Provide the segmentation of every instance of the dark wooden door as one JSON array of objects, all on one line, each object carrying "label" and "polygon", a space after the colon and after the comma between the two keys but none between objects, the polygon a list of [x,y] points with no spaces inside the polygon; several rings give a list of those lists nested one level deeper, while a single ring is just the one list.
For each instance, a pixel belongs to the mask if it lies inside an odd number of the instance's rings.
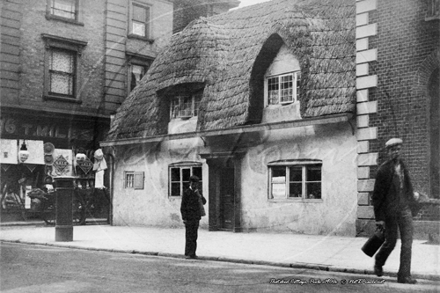
[{"label": "dark wooden door", "polygon": [[226,230],[233,230],[234,206],[234,198],[235,194],[234,181],[234,168],[223,168],[220,172],[220,223],[221,229]]}]

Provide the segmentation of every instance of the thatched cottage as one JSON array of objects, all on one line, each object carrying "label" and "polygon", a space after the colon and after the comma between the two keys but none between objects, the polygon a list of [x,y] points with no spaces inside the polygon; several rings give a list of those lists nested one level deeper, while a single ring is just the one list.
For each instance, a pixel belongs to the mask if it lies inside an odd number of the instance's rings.
[{"label": "thatched cottage", "polygon": [[143,225],[173,227],[183,226],[179,211],[181,195],[191,175],[201,176],[204,195],[208,199],[207,216],[202,219],[201,226],[210,230],[253,231],[271,230],[313,234],[355,235],[357,199],[357,142],[355,134],[356,81],[355,64],[355,2],[350,0],[274,0],[212,17],[195,20],[179,33],[173,36],[168,47],[158,55],[147,74],[122,105],[113,119],[108,138],[102,145],[113,150],[115,161],[113,176],[113,225]]}]

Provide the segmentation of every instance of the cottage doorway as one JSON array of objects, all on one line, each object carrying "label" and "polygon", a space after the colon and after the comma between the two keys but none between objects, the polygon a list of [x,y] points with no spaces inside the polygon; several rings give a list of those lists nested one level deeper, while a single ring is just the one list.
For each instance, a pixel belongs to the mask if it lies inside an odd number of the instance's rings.
[{"label": "cottage doorway", "polygon": [[235,175],[234,168],[221,168],[219,174],[220,172],[220,189],[219,187],[220,195],[219,197],[220,201],[220,212],[219,216],[220,220],[220,228],[224,230],[233,231],[234,206],[235,190]]}]

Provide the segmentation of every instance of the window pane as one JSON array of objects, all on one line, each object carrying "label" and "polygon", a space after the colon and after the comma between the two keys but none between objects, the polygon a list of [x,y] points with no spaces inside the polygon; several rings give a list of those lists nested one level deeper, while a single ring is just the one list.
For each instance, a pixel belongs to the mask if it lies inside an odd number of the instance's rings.
[{"label": "window pane", "polygon": [[200,180],[201,182],[202,180],[202,167],[193,167],[193,175],[198,177]]},{"label": "window pane", "polygon": [[281,76],[281,102],[286,102],[293,101],[293,76],[291,75]]},{"label": "window pane", "polygon": [[184,184],[184,188],[185,188],[188,186],[190,175],[191,177],[191,173],[189,168],[182,168],[182,180]]},{"label": "window pane", "polygon": [[132,65],[131,68],[131,82],[130,89],[131,91],[138,85],[142,78],[145,74],[146,68],[145,66],[137,65]]},{"label": "window pane", "polygon": [[298,167],[290,167],[290,181],[302,182],[302,167],[300,166],[296,166]]},{"label": "window pane", "polygon": [[199,109],[201,100],[203,95],[203,90],[201,90],[194,94],[194,103],[193,116],[198,116]]},{"label": "window pane", "polygon": [[272,105],[277,104],[278,104],[279,100],[278,102],[279,90],[278,77],[273,77],[275,78],[269,78],[268,81],[268,103]]},{"label": "window pane", "polygon": [[180,168],[171,168],[171,181],[176,182],[174,181],[179,181],[180,183]]},{"label": "window pane", "polygon": [[181,196],[180,191],[180,183],[172,183],[171,186],[171,196]]},{"label": "window pane", "polygon": [[302,183],[290,183],[290,192],[289,197],[302,197]]},{"label": "window pane", "polygon": [[183,117],[187,117],[192,116],[192,100],[191,96],[184,96],[186,97],[181,97],[181,102],[180,107],[181,105],[180,112],[180,116]]},{"label": "window pane", "polygon": [[125,180],[126,178],[125,187],[128,188],[133,188],[134,184],[134,174],[132,173],[126,173],[126,177]]},{"label": "window pane", "polygon": [[320,182],[318,183],[307,183],[306,186],[306,194],[305,198],[314,199],[320,199],[321,197],[321,184]]},{"label": "window pane", "polygon": [[295,99],[298,99],[300,92],[300,86],[301,76],[299,72],[297,72],[296,75],[296,95]]},{"label": "window pane", "polygon": [[307,166],[307,175],[306,180],[309,181],[321,181],[321,167],[319,166]]},{"label": "window pane", "polygon": [[52,93],[55,93],[69,95],[73,95],[73,83],[72,76],[62,74],[52,73],[51,72],[50,79],[50,90],[48,90]]},{"label": "window pane", "polygon": [[178,116],[179,108],[179,99],[177,98],[173,98],[171,101],[171,106],[170,104],[171,110],[171,118],[176,118]]},{"label": "window pane", "polygon": [[146,8],[135,5],[133,5],[133,20],[135,20],[139,22],[146,22],[147,18],[147,10]]},{"label": "window pane", "polygon": [[272,179],[274,178],[278,178],[283,177],[285,181],[286,173],[286,167],[272,167]]},{"label": "window pane", "polygon": [[76,0],[52,0],[51,5],[51,14],[66,18],[75,19],[76,17]]},{"label": "window pane", "polygon": [[73,54],[70,53],[65,51],[53,50],[50,55],[50,69],[52,70],[64,72],[69,73],[73,73],[74,63],[74,59]]},{"label": "window pane", "polygon": [[132,33],[141,36],[145,36],[145,23],[141,23],[133,21],[132,26]]}]

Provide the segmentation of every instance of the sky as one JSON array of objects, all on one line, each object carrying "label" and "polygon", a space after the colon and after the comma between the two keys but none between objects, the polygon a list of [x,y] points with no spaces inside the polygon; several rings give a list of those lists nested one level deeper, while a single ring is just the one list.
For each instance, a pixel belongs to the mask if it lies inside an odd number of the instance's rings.
[{"label": "sky", "polygon": [[255,4],[270,1],[268,0],[238,0],[241,2],[239,6],[237,7],[240,8],[251,5]]}]

